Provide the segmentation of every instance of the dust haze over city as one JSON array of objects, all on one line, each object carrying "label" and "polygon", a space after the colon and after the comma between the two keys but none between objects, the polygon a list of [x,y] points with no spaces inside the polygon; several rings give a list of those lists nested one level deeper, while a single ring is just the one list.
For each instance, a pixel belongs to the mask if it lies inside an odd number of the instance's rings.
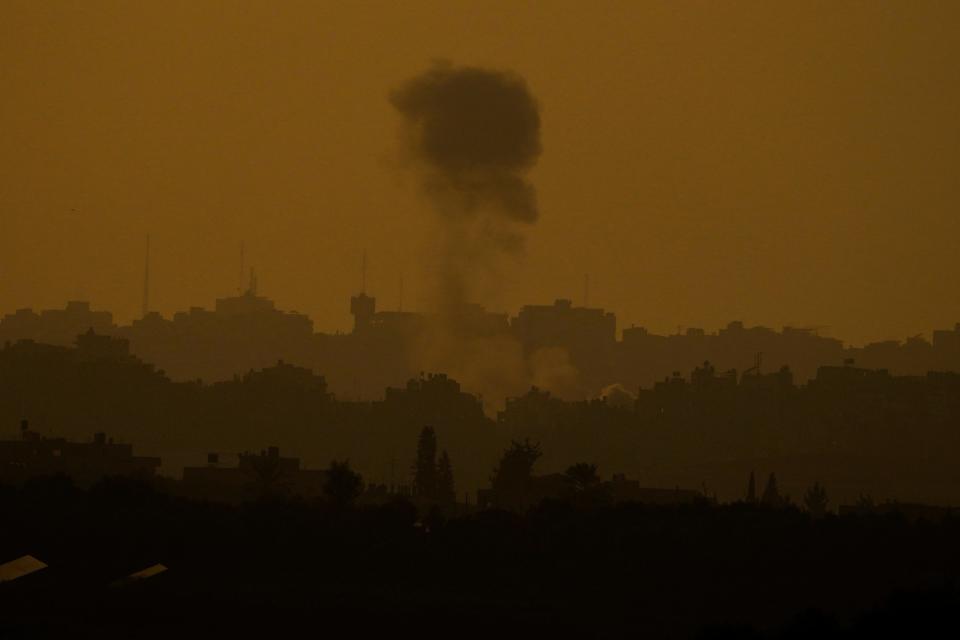
[{"label": "dust haze over city", "polygon": [[78,632],[103,637],[278,633],[312,625],[363,636],[384,634],[622,637],[923,637],[957,621],[960,521],[960,299],[957,292],[960,47],[954,34],[960,10],[951,3],[557,2],[264,3],[266,2],[9,2],[0,9],[0,509],[0,634],[34,637]]}]

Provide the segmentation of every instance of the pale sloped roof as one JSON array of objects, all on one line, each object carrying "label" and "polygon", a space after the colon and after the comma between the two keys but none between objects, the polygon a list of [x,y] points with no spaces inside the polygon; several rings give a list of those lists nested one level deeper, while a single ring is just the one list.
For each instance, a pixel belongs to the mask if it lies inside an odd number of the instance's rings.
[{"label": "pale sloped roof", "polygon": [[47,564],[30,555],[26,555],[16,559],[0,565],[0,583],[14,580],[47,567]]},{"label": "pale sloped roof", "polygon": [[128,576],[128,579],[133,580],[139,580],[149,578],[169,570],[165,565],[159,563],[133,573]]}]

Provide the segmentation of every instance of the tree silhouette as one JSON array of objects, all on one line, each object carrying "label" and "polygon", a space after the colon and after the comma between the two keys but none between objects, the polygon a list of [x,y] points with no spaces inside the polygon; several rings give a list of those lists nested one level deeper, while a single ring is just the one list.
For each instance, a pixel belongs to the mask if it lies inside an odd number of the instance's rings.
[{"label": "tree silhouette", "polygon": [[761,498],[761,503],[770,507],[782,507],[785,501],[780,494],[776,477],[774,473],[771,473],[769,477],[765,488]]},{"label": "tree silhouette", "polygon": [[429,500],[437,500],[437,466],[436,461],[437,443],[434,429],[426,425],[421,431],[418,442],[416,459],[414,465],[414,477],[413,488],[415,496]]},{"label": "tree silhouette", "polygon": [[273,498],[285,494],[289,487],[279,457],[275,455],[262,454],[260,455],[251,455],[249,459],[248,472],[252,477],[251,485],[259,498],[264,499]]},{"label": "tree silhouette", "polygon": [[324,495],[330,503],[339,508],[346,508],[352,505],[361,493],[363,484],[362,477],[351,469],[349,461],[331,461],[324,487]]},{"label": "tree silhouette", "polygon": [[569,498],[573,504],[584,506],[595,506],[609,502],[612,496],[609,485],[604,485],[598,473],[596,464],[585,463],[581,462],[571,466],[565,471],[564,476],[569,486]]},{"label": "tree silhouette", "polygon": [[516,509],[521,508],[530,487],[533,465],[543,455],[538,444],[533,444],[528,439],[521,443],[513,440],[510,447],[506,450],[494,471],[491,481],[494,500],[497,505],[505,508]]},{"label": "tree silhouette", "polygon": [[565,473],[565,477],[570,484],[574,492],[579,493],[584,493],[600,483],[600,477],[599,477],[596,464],[581,462],[573,465],[568,468]]},{"label": "tree silhouette", "polygon": [[751,504],[757,502],[755,473],[751,471],[748,482],[747,490],[746,495],[746,501]]},{"label": "tree silhouette", "polygon": [[447,452],[445,449],[441,454],[437,466],[437,471],[436,475],[437,481],[437,500],[444,504],[452,504],[456,502],[456,497],[454,480],[452,466]]},{"label": "tree silhouette", "polygon": [[819,484],[819,482],[815,482],[807,491],[804,497],[804,505],[811,515],[815,518],[820,518],[824,516],[826,512],[828,503],[828,496],[824,487]]}]

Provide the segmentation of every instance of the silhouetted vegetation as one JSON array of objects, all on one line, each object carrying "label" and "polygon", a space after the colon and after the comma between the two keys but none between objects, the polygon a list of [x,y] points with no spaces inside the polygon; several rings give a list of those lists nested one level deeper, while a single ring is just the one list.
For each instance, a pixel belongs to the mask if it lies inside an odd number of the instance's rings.
[{"label": "silhouetted vegetation", "polygon": [[816,482],[809,488],[804,496],[804,506],[814,519],[822,517],[826,512],[829,501],[825,488]]},{"label": "silhouetted vegetation", "polygon": [[533,466],[542,454],[538,444],[532,444],[527,440],[521,443],[514,441],[504,453],[494,471],[491,480],[491,488],[493,495],[494,504],[503,508],[514,509],[519,509],[525,506],[524,499],[529,495],[532,481]]},{"label": "silhouetted vegetation", "polygon": [[775,474],[771,472],[761,498],[761,503],[766,506],[776,508],[789,504],[789,498],[780,494],[779,488]]},{"label": "silhouetted vegetation", "polygon": [[[0,423],[15,427],[26,413],[38,434],[85,440],[100,431],[137,446],[137,452],[161,456],[167,473],[177,474],[181,465],[198,463],[206,452],[245,451],[273,443],[301,457],[305,467],[319,468],[331,459],[350,459],[356,470],[375,483],[417,484],[406,475],[407,461],[416,461],[418,439],[427,424],[455,467],[457,490],[470,493],[486,486],[491,470],[510,441],[528,439],[545,444],[538,465],[546,472],[560,472],[579,460],[590,460],[609,472],[644,478],[651,486],[708,486],[723,499],[743,497],[743,477],[752,470],[777,473],[777,491],[800,499],[815,480],[828,485],[835,505],[854,501],[860,493],[914,502],[953,503],[960,499],[960,483],[953,462],[960,453],[960,375],[944,373],[905,378],[851,367],[824,367],[811,383],[799,387],[779,373],[733,378],[701,366],[687,379],[676,376],[641,391],[632,407],[599,400],[568,402],[536,389],[508,402],[495,421],[484,415],[481,403],[444,375],[421,376],[401,388],[387,389],[383,401],[368,402],[336,400],[326,390],[323,375],[284,363],[219,384],[175,383],[135,358],[113,356],[111,349],[96,341],[74,349],[18,342],[0,350]],[[436,484],[437,444],[432,462],[422,461],[420,482]],[[754,487],[755,500],[761,501],[764,485]],[[173,456],[196,451],[194,459]],[[269,479],[250,477],[251,486]]]},{"label": "silhouetted vegetation", "polygon": [[414,494],[428,500],[435,500],[438,492],[437,465],[436,457],[437,445],[435,431],[427,425],[421,432],[417,447],[417,456],[413,471],[413,486]]},{"label": "silhouetted vegetation", "polygon": [[440,503],[449,505],[456,502],[456,495],[455,482],[452,464],[449,456],[446,450],[443,450],[437,463],[437,499]]},{"label": "silhouetted vegetation", "polygon": [[351,506],[361,494],[363,489],[363,481],[361,476],[352,470],[348,461],[332,461],[329,466],[324,487],[324,495],[332,505],[342,509]]}]

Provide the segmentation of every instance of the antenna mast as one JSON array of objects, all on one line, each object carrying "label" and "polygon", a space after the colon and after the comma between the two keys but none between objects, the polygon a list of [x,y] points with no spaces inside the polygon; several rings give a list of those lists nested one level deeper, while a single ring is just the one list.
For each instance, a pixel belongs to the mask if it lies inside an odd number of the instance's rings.
[{"label": "antenna mast", "polygon": [[361,294],[366,294],[366,286],[367,264],[367,253],[365,248],[362,254],[362,279]]},{"label": "antenna mast", "polygon": [[149,299],[150,277],[150,235],[148,232],[146,239],[146,250],[144,276],[143,298],[142,309],[142,317],[146,317],[149,312]]},{"label": "antenna mast", "polygon": [[239,289],[238,291],[241,296],[244,292],[245,264],[245,244],[242,239],[240,250],[240,268]]},{"label": "antenna mast", "polygon": [[584,280],[584,306],[585,308],[589,306],[590,279],[590,275],[585,273]]}]

